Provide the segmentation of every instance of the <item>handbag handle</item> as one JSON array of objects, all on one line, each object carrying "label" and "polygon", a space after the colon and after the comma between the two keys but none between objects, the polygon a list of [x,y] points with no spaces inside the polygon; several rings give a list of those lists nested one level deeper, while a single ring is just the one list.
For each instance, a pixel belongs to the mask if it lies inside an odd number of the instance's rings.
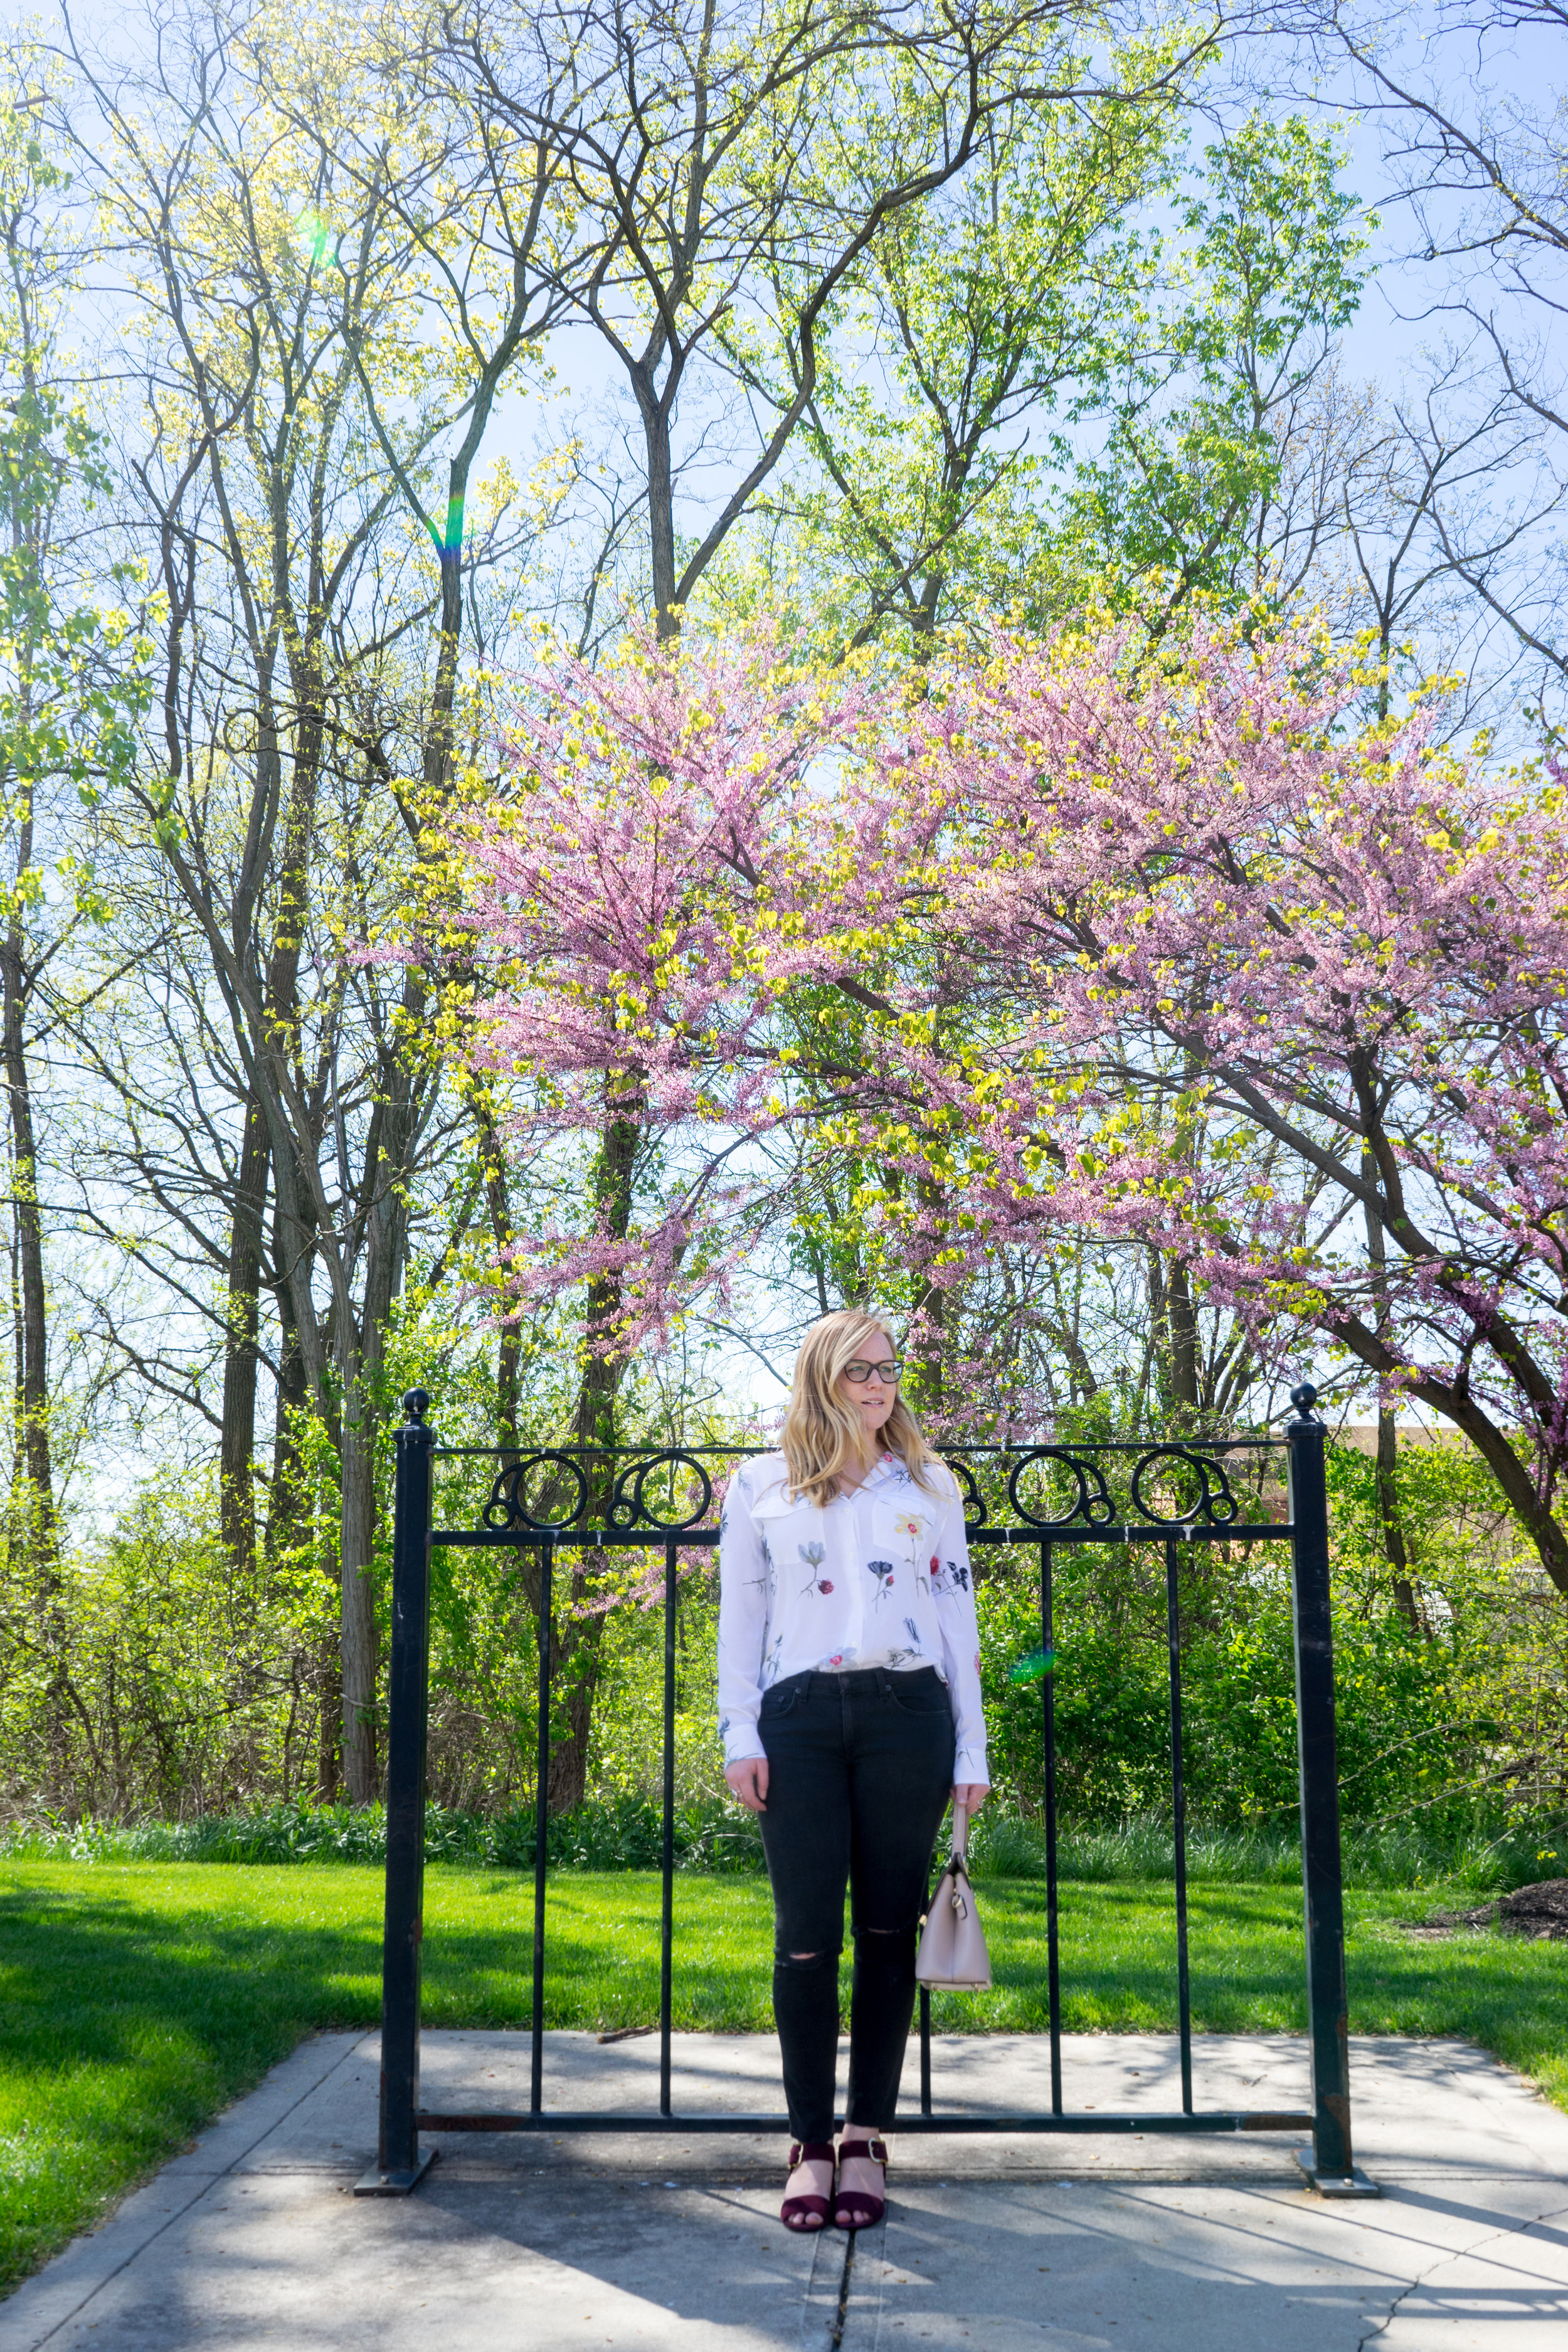
[{"label": "handbag handle", "polygon": [[969,1825],[969,1811],[967,1803],[955,1800],[952,1808],[952,1854],[967,1867],[967,1840]]}]

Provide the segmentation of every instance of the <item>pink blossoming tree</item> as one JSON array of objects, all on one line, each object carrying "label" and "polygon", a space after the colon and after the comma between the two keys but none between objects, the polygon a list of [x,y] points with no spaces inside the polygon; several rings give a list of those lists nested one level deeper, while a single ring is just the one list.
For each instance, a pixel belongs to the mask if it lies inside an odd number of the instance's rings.
[{"label": "pink blossoming tree", "polygon": [[1181,666],[1139,661],[1126,635],[1072,648],[1002,644],[984,675],[959,681],[942,726],[947,794],[963,793],[973,847],[948,917],[970,930],[986,982],[1017,1009],[1005,1097],[985,1115],[996,1171],[985,1208],[992,1236],[1022,1236],[1035,1213],[1155,1240],[1241,1316],[1263,1354],[1287,1359],[1305,1328],[1324,1330],[1393,1396],[1405,1394],[1461,1429],[1484,1456],[1559,1588],[1568,1593],[1568,1541],[1555,1508],[1568,1456],[1568,832],[1559,782],[1496,781],[1432,751],[1421,718],[1367,734],[1352,722],[1358,681],[1300,630],[1256,646],[1198,630]]},{"label": "pink blossoming tree", "polygon": [[[521,1237],[511,1253],[511,1284],[520,1301],[585,1293],[591,1356],[601,1367],[600,1400],[613,1398],[617,1370],[640,1343],[667,1341],[674,1317],[708,1291],[722,1295],[758,1182],[742,1148],[790,1118],[789,1056],[773,1025],[781,997],[827,975],[844,958],[843,933],[879,926],[898,893],[859,855],[868,844],[886,867],[889,794],[845,795],[841,785],[865,718],[861,690],[847,677],[828,688],[788,674],[764,643],[721,646],[690,635],[668,647],[641,642],[605,672],[571,662],[540,681],[508,744],[505,794],[479,811],[467,845],[474,885],[465,916],[485,978],[467,1021],[469,1064],[510,1083],[513,1145],[531,1153],[542,1192],[554,1173],[563,1212]],[[592,1406],[576,1433],[585,1442],[605,1434]]]},{"label": "pink blossoming tree", "polygon": [[477,1012],[472,1052],[513,1085],[517,1143],[583,1204],[520,1242],[510,1271],[519,1299],[585,1294],[593,1381],[609,1396],[629,1352],[726,1280],[768,1220],[799,1215],[801,1190],[775,1182],[761,1154],[782,1136],[796,1158],[858,1152],[909,1271],[917,1340],[953,1362],[959,1304],[981,1281],[1075,1233],[1155,1245],[1185,1288],[1231,1311],[1261,1360],[1297,1361],[1310,1331],[1326,1332],[1392,1399],[1405,1393],[1462,1429],[1484,1455],[1557,1583],[1568,1592],[1568,1544],[1555,1509],[1568,1453],[1567,829],[1556,781],[1496,781],[1434,751],[1419,717],[1368,734],[1354,720],[1360,682],[1302,629],[1252,643],[1197,627],[1181,655],[1153,655],[1127,630],[1045,646],[999,638],[983,667],[927,669],[917,698],[787,678],[765,646],[647,647],[605,677],[565,667],[518,733],[507,801],[477,824],[471,926],[493,985]]}]

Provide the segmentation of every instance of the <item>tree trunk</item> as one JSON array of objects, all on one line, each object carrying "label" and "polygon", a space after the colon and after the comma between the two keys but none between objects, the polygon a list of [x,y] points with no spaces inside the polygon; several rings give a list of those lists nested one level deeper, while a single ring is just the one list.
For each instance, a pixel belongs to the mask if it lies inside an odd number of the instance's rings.
[{"label": "tree trunk", "polygon": [[508,1454],[514,1456],[521,1451],[519,1433],[521,1397],[521,1332],[515,1323],[508,1323],[499,1332],[497,1354],[497,1424],[499,1437]]},{"label": "tree trunk", "polygon": [[910,620],[912,656],[917,664],[925,665],[931,661],[936,647],[937,617],[942,591],[946,583],[945,572],[934,570],[925,575]]},{"label": "tree trunk", "polygon": [[1154,1382],[1160,1416],[1173,1415],[1186,1426],[1201,1409],[1197,1345],[1197,1326],[1187,1266],[1180,1258],[1166,1255],[1152,1243],[1147,1248],[1150,1328],[1154,1358]]},{"label": "tree trunk", "polygon": [[[13,1316],[13,1378],[14,1400],[19,1401],[23,1393],[25,1375],[25,1350],[19,1261],[19,1241],[14,1197],[9,1256],[11,1301]],[[19,1412],[14,1414],[14,1433],[13,1478],[19,1481],[26,1475],[20,1441],[21,1435]]]},{"label": "tree trunk", "polygon": [[[19,1375],[15,1406],[20,1491],[13,1500],[18,1537],[35,1573],[51,1571],[57,1554],[58,1533],[52,1489],[52,1463],[48,1423],[47,1326],[41,1209],[37,1194],[37,1153],[30,1080],[26,1054],[25,1024],[27,999],[24,936],[18,910],[13,912],[3,951],[5,1073],[11,1124],[16,1242],[20,1317]],[[18,862],[18,882],[30,866],[32,828],[30,810],[22,824]]]},{"label": "tree trunk", "polygon": [[1535,1546],[1543,1568],[1559,1591],[1568,1598],[1568,1533],[1541,1496],[1531,1468],[1521,1460],[1507,1433],[1456,1386],[1422,1377],[1411,1383],[1411,1394],[1454,1423],[1476,1446]]},{"label": "tree trunk", "polygon": [[[418,1117],[409,1062],[397,1059],[384,1068],[382,1094],[368,1125],[360,1197],[364,1239],[363,1302],[356,1329],[343,1300],[334,1301],[342,1413],[342,1639],[343,1770],[348,1795],[355,1804],[373,1802],[380,1792],[377,1756],[377,1648],[374,1584],[377,1411],[387,1322],[402,1282],[407,1239],[406,1182],[414,1161]],[[408,1034],[416,1031],[424,1011],[424,980],[412,972],[404,986],[402,1013]]]},{"label": "tree trunk", "polygon": [[[1396,1477],[1396,1428],[1394,1412],[1380,1397],[1377,1419],[1376,1476],[1379,1520],[1385,1559],[1389,1568],[1395,1604],[1414,1633],[1426,1632],[1410,1576],[1399,1507]],[[1370,1202],[1364,1213],[1378,1339],[1387,1345],[1388,1314],[1386,1241],[1382,1217]],[[1361,1171],[1370,1192],[1375,1191],[1378,1176],[1375,1156],[1363,1143]],[[1386,700],[1386,667],[1384,671],[1383,699]]]},{"label": "tree trunk", "polygon": [[[548,1809],[552,1815],[581,1806],[586,1797],[592,1721],[605,1619],[601,1614],[575,1620],[557,1621],[552,1742],[547,1788]],[[572,1599],[579,1601],[586,1589],[585,1580],[575,1573],[571,1580]]]},{"label": "tree trunk", "polygon": [[935,1276],[934,1265],[942,1246],[945,1201],[944,1190],[929,1177],[917,1176],[914,1190],[922,1217],[929,1223],[920,1240],[921,1258],[912,1269],[910,1361],[914,1378],[911,1383],[916,1410],[936,1428],[941,1425],[945,1402],[945,1360],[950,1342],[950,1302],[948,1293]]},{"label": "tree trunk", "polygon": [[298,1418],[310,1402],[310,1387],[287,1285],[279,1283],[275,1290],[280,1326],[272,1467],[263,1541],[265,1556],[270,1563],[305,1540],[303,1473],[298,1436]]},{"label": "tree trunk", "polygon": [[1197,1319],[1192,1295],[1187,1265],[1184,1260],[1173,1256],[1165,1280],[1170,1390],[1173,1400],[1184,1417],[1194,1420],[1201,1411]]},{"label": "tree trunk", "polygon": [[323,1641],[314,1664],[314,1681],[318,1707],[318,1743],[316,1787],[317,1801],[324,1804],[337,1804],[342,1796],[342,1673],[338,1642],[335,1637]]},{"label": "tree trunk", "polygon": [[[270,1566],[289,1555],[306,1555],[325,1572],[317,1552],[319,1531],[309,1494],[300,1441],[300,1419],[311,1409],[311,1389],[296,1325],[289,1285],[281,1276],[284,1264],[280,1213],[275,1204],[270,1278],[280,1325],[272,1465],[263,1538],[264,1556]],[[306,1654],[305,1670],[315,1696],[317,1714],[316,1796],[322,1803],[336,1803],[342,1792],[342,1676],[335,1629]],[[333,1573],[331,1589],[336,1601],[340,1580]]]},{"label": "tree trunk", "polygon": [[[591,1727],[605,1621],[602,1616],[578,1616],[562,1610],[554,1629],[552,1677],[557,1730],[552,1747],[547,1794],[552,1813],[567,1810],[584,1801],[587,1784]],[[616,1442],[616,1402],[627,1362],[615,1324],[621,1304],[620,1278],[612,1273],[595,1278],[588,1286],[588,1339],[573,1423],[573,1441],[576,1445],[611,1447]],[[604,1130],[592,1190],[605,1229],[615,1238],[623,1238],[629,1228],[640,1125],[635,1118],[609,1118]],[[613,1487],[612,1465],[603,1462],[591,1466],[589,1513],[596,1524],[604,1524]],[[573,1570],[565,1596],[573,1608],[580,1606],[591,1589],[582,1568]]]},{"label": "tree trunk", "polygon": [[1427,1631],[1410,1579],[1398,1502],[1396,1480],[1396,1423],[1393,1409],[1380,1405],[1377,1420],[1376,1465],[1379,1516],[1384,1553],[1391,1570],[1395,1604],[1414,1633],[1425,1634]]},{"label": "tree trunk", "polygon": [[1568,1533],[1540,1490],[1535,1469],[1521,1457],[1506,1429],[1494,1421],[1469,1392],[1462,1365],[1459,1375],[1447,1381],[1418,1370],[1414,1376],[1371,1328],[1347,1314],[1333,1323],[1334,1335],[1381,1381],[1403,1374],[1410,1396],[1452,1423],[1470,1440],[1498,1483],[1504,1498],[1533,1542],[1544,1571],[1560,1592],[1568,1598]]},{"label": "tree trunk", "polygon": [[33,825],[30,800],[26,805],[19,828],[16,888],[3,950],[4,1068],[11,1127],[13,1214],[13,1302],[15,1320],[14,1461],[10,1538],[31,1585],[38,1643],[48,1660],[47,1740],[56,1800],[62,1799],[68,1783],[72,1716],[68,1688],[68,1635],[61,1601],[49,1421],[47,1298],[31,1082],[26,1060],[25,1025],[29,994],[23,922],[24,882],[32,860]]},{"label": "tree trunk", "polygon": [[247,1111],[232,1223],[227,1279],[227,1315],[220,1439],[220,1521],[223,1544],[236,1568],[246,1572],[254,1563],[256,1542],[254,1487],[255,1423],[258,1374],[258,1293],[269,1151],[264,1111],[253,1095]]},{"label": "tree trunk", "polygon": [[376,1649],[373,1569],[374,1520],[374,1421],[358,1382],[344,1399],[340,1454],[342,1481],[341,1555],[342,1746],[344,1786],[351,1803],[372,1803],[379,1792],[376,1729]]},{"label": "tree trunk", "polygon": [[647,459],[650,569],[657,636],[663,643],[679,635],[681,617],[675,602],[677,581],[673,509],[673,478],[669,424],[669,385],[662,397],[655,390],[651,365],[640,363],[631,369],[632,384],[644,425]]},{"label": "tree trunk", "polygon": [[[516,1237],[510,1210],[504,1154],[489,1092],[478,1085],[470,1092],[489,1215],[499,1260],[502,1259]],[[496,1398],[498,1434],[509,1455],[519,1452],[519,1421],[521,1403],[521,1330],[515,1319],[502,1325],[498,1334]]]}]

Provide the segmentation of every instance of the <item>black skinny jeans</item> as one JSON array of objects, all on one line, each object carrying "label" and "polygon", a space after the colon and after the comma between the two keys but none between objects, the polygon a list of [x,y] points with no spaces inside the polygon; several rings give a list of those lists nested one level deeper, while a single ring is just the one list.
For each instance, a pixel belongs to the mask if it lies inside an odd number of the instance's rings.
[{"label": "black skinny jeans", "polygon": [[952,1785],[956,1742],[949,1693],[934,1669],[801,1674],[773,1686],[763,1697],[758,1729],[770,1770],[761,1829],[775,1907],[774,2006],[791,2128],[799,2140],[826,2141],[832,2137],[838,2026],[838,1970],[847,1881],[851,1890],[854,1941],[847,2123],[881,2129],[892,2123],[914,2000],[916,1934],[927,1888],[932,1846]]}]

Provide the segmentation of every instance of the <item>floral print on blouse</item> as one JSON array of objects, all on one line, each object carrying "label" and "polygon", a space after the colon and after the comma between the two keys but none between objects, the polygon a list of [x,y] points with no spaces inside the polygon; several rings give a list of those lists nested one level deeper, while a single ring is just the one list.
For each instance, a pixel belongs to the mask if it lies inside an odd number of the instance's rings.
[{"label": "floral print on blouse", "polygon": [[974,1601],[961,1498],[951,1473],[938,1462],[927,1469],[935,1492],[919,1486],[898,1458],[883,1454],[860,1487],[822,1507],[786,1493],[784,1459],[778,1454],[742,1464],[730,1483],[721,1522],[718,1692],[726,1765],[764,1753],[756,1724],[763,1690],[804,1670],[935,1669],[950,1691],[956,1732],[955,1781],[988,1782]]}]

